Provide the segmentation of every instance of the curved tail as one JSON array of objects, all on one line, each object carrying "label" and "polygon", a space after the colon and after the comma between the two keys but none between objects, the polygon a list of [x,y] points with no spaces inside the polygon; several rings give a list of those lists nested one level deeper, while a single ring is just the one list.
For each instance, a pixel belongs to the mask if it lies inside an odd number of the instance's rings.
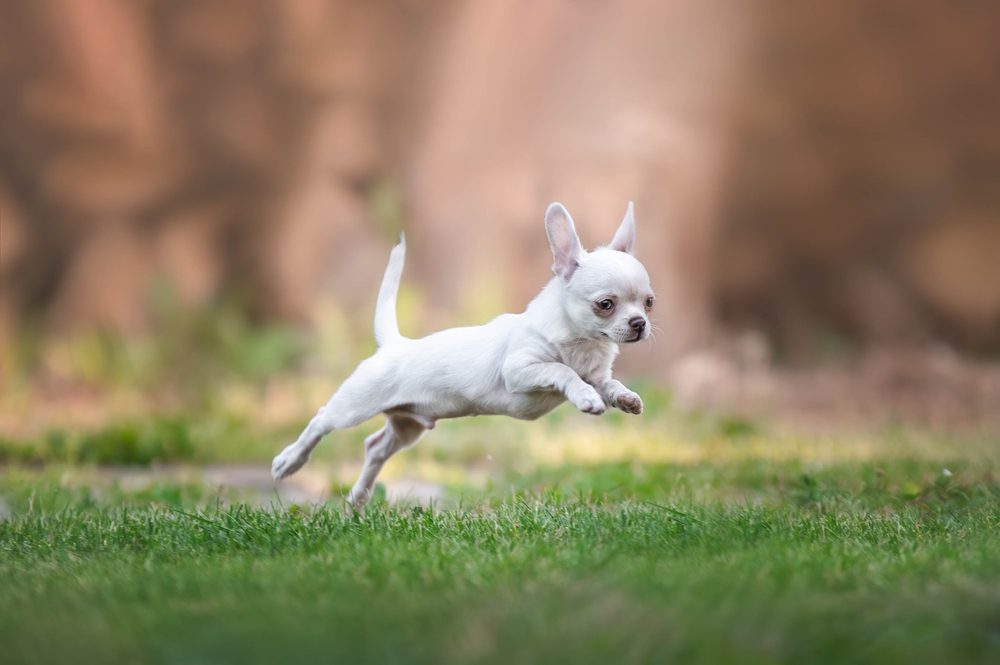
[{"label": "curved tail", "polygon": [[374,328],[374,334],[377,345],[381,346],[401,337],[398,326],[396,308],[397,295],[405,260],[405,235],[401,234],[399,243],[391,251],[389,259],[380,288],[375,311]]}]

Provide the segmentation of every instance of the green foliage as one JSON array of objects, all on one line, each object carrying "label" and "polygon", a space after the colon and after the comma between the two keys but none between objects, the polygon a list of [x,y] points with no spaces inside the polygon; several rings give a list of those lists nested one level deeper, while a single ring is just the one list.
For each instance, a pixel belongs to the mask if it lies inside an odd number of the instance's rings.
[{"label": "green foliage", "polygon": [[718,430],[720,435],[725,438],[736,439],[758,435],[760,431],[759,427],[753,422],[747,418],[736,416],[727,416],[720,419],[718,425]]},{"label": "green foliage", "polygon": [[237,300],[230,298],[199,310],[186,309],[177,301],[168,285],[161,284],[150,294],[149,305],[153,333],[128,337],[105,330],[96,330],[64,339],[43,339],[35,328],[25,327],[18,338],[12,364],[14,385],[25,385],[47,365],[46,369],[59,375],[63,380],[101,390],[120,388],[153,390],[178,396],[190,404],[214,395],[227,380],[262,381],[296,367],[305,353],[306,341],[301,332],[274,324],[259,325],[250,320]]},{"label": "green foliage", "polygon": [[404,214],[402,193],[399,186],[388,180],[377,180],[368,190],[368,199],[373,219],[377,227],[390,242],[395,242],[403,228]]},{"label": "green foliage", "polygon": [[178,419],[156,419],[147,427],[132,423],[114,425],[98,433],[84,435],[81,439],[76,453],[77,461],[86,463],[148,465],[156,461],[188,460],[192,458],[194,451],[186,421]]},{"label": "green foliage", "polygon": [[0,462],[34,465],[48,463],[89,463],[111,465],[132,465],[147,466],[156,462],[190,461],[196,456],[189,421],[182,418],[154,417],[147,420],[115,423],[94,431],[71,433],[60,430],[53,430],[36,439],[24,441],[0,440]]}]

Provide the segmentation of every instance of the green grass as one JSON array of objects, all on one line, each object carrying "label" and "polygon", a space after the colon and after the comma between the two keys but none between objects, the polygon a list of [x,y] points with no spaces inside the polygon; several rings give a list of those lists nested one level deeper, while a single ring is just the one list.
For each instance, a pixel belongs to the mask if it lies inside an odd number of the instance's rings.
[{"label": "green grass", "polygon": [[[864,433],[804,434],[733,416],[679,412],[661,391],[647,390],[647,411],[640,419],[613,414],[597,420],[562,408],[533,424],[490,418],[441,423],[421,444],[388,462],[383,479],[418,478],[443,485],[447,496],[431,510],[375,502],[363,517],[346,512],[336,498],[357,471],[362,437],[375,423],[330,437],[317,451],[308,472],[327,476],[334,500],[322,507],[243,505],[244,496],[199,482],[197,474],[170,476],[155,465],[237,461],[262,465],[305,423],[251,417],[247,408],[214,407],[190,414],[119,420],[88,430],[54,430],[0,443],[0,663],[262,663],[287,662],[492,663],[974,663],[1000,660],[1000,486],[997,481],[998,440],[989,433],[927,433],[894,426]],[[148,466],[146,486],[123,481],[117,465]],[[256,404],[248,392],[230,404]]]},{"label": "green grass", "polygon": [[[763,506],[740,502],[670,500],[671,491],[647,487],[651,477],[668,480],[683,469],[664,467],[644,475],[619,464],[562,470],[556,491],[479,500],[448,511],[374,506],[362,517],[334,507],[316,508],[195,507],[199,497],[124,502],[118,507],[72,504],[20,511],[0,525],[0,637],[6,662],[302,662],[308,659],[395,662],[797,662],[988,662],[1000,655],[1000,506],[996,484],[989,479],[952,486],[950,481],[931,480],[913,497],[890,488],[909,472],[866,491],[830,490],[847,471],[839,468]],[[596,488],[613,476],[625,489],[605,495],[585,488],[588,472]],[[767,488],[769,482],[742,481]]]}]

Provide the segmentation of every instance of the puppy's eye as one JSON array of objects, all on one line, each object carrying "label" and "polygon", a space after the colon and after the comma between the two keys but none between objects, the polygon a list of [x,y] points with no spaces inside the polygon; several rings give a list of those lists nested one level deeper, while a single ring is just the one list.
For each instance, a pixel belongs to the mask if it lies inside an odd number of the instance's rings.
[{"label": "puppy's eye", "polygon": [[655,300],[653,296],[649,296],[646,298],[645,305],[646,309],[650,309],[652,308],[654,304],[654,300]]},{"label": "puppy's eye", "polygon": [[614,306],[613,300],[605,298],[597,302],[598,308],[604,311],[610,311]]}]

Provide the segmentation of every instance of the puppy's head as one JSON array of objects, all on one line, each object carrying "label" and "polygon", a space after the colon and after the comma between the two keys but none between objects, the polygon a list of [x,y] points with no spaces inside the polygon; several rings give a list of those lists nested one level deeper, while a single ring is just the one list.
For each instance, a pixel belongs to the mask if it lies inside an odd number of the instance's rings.
[{"label": "puppy's head", "polygon": [[564,307],[575,333],[588,338],[606,338],[618,344],[639,341],[648,337],[650,330],[649,314],[653,306],[654,296],[645,267],[633,256],[635,241],[635,223],[631,201],[623,220],[610,244],[590,252],[583,250],[572,219],[565,207],[559,203],[550,204],[546,214],[546,229],[554,259],[553,271],[563,283]]}]

